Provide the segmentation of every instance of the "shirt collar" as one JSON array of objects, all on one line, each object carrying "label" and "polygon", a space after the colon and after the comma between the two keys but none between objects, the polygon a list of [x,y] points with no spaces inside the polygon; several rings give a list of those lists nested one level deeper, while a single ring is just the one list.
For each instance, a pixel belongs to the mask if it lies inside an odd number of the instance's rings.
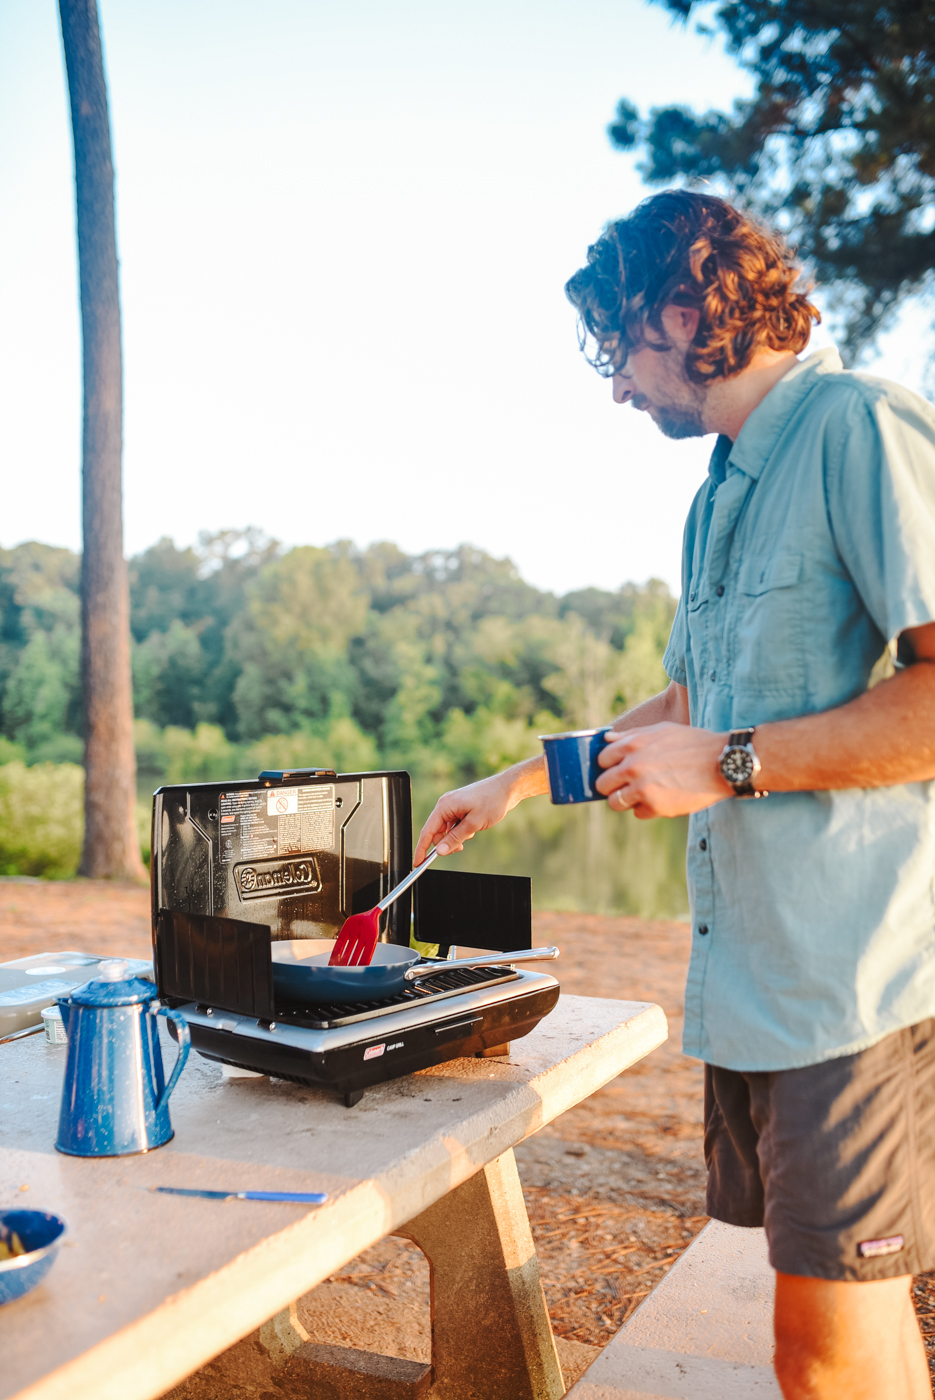
[{"label": "shirt collar", "polygon": [[773,387],[746,419],[735,442],[722,435],[718,437],[709,464],[709,474],[717,486],[724,480],[729,469],[737,469],[754,479],[758,479],[783,429],[815,384],[817,375],[839,372],[844,368],[838,352],[834,347],[826,347],[797,362]]}]

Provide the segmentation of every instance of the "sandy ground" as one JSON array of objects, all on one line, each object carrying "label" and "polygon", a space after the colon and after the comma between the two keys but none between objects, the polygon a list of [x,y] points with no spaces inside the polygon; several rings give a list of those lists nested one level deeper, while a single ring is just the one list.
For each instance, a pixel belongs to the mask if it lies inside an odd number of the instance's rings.
[{"label": "sandy ground", "polygon": [[[682,991],[690,939],[687,924],[589,915],[540,913],[535,918],[535,943],[557,943],[564,950],[558,974],[566,992],[659,1002],[669,1019],[669,1042],[515,1150],[548,1304],[567,1383],[574,1381],[706,1224],[701,1133],[702,1066],[681,1055]],[[427,1262],[412,1244],[391,1238],[367,1251],[300,1301],[299,1314],[315,1341],[375,1350],[417,1361],[429,1361],[429,1287]],[[149,891],[131,886],[0,880],[0,961],[40,951],[65,948],[149,956]],[[239,1400],[271,1394],[268,1379],[258,1374],[256,1338],[248,1338],[172,1392],[173,1400]],[[932,1359],[935,1355],[935,1284],[930,1274],[916,1281],[916,1304]]]}]

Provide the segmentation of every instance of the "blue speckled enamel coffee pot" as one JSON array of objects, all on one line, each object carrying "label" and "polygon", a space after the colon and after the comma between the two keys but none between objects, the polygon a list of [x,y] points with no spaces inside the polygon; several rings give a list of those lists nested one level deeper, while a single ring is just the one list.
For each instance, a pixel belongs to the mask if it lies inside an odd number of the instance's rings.
[{"label": "blue speckled enamel coffee pot", "polygon": [[[69,1040],[56,1149],[66,1154],[82,1156],[111,1156],[145,1152],[173,1138],[167,1103],[190,1052],[190,1034],[183,1016],[158,1004],[156,987],[146,980],[126,977],[127,965],[120,959],[101,962],[96,978],[58,1002]],[[156,1019],[162,1014],[178,1027],[179,1054],[170,1079],[166,1085]]]}]

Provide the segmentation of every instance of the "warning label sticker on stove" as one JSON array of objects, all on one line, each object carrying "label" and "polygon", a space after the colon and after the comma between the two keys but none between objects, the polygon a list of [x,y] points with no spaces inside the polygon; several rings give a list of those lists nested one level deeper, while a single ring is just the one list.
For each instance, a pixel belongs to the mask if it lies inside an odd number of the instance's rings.
[{"label": "warning label sticker on stove", "polygon": [[301,833],[304,850],[328,849],[334,846],[335,801],[335,786],[327,785],[306,787],[299,790],[298,799],[298,810],[301,820]]},{"label": "warning label sticker on stove", "polygon": [[278,816],[298,813],[298,787],[280,788],[269,791],[267,798],[267,813],[272,816]]},{"label": "warning label sticker on stove", "polygon": [[221,862],[232,863],[239,859],[258,860],[333,848],[335,837],[335,788],[333,784],[298,787],[234,791],[221,794],[219,804]]},{"label": "warning label sticker on stove", "polygon": [[[249,860],[278,855],[278,818],[269,816],[267,809],[267,791],[235,791],[222,794],[219,803],[221,827],[221,860],[234,861],[239,847],[239,855]],[[233,827],[229,835],[224,831],[227,826]]]}]

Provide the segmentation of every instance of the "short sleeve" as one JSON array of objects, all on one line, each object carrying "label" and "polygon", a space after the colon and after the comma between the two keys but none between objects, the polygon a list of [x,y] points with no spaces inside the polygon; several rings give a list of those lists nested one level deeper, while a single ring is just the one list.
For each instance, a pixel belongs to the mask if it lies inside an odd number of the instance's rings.
[{"label": "short sleeve", "polygon": [[935,412],[921,399],[898,386],[863,379],[859,393],[850,393],[827,419],[826,496],[833,537],[840,556],[877,628],[889,644],[904,630],[935,621]]},{"label": "short sleeve", "polygon": [[663,658],[663,667],[669,679],[686,688],[688,682],[686,663],[687,639],[687,629],[685,609],[685,594],[683,590],[676,612],[667,646]]},{"label": "short sleeve", "polygon": [[692,503],[683,532],[681,578],[681,593],[667,646],[663,658],[663,667],[669,679],[684,687],[688,687],[688,635],[686,601],[690,590],[692,561],[698,516],[708,493],[705,485],[697,493]]}]

